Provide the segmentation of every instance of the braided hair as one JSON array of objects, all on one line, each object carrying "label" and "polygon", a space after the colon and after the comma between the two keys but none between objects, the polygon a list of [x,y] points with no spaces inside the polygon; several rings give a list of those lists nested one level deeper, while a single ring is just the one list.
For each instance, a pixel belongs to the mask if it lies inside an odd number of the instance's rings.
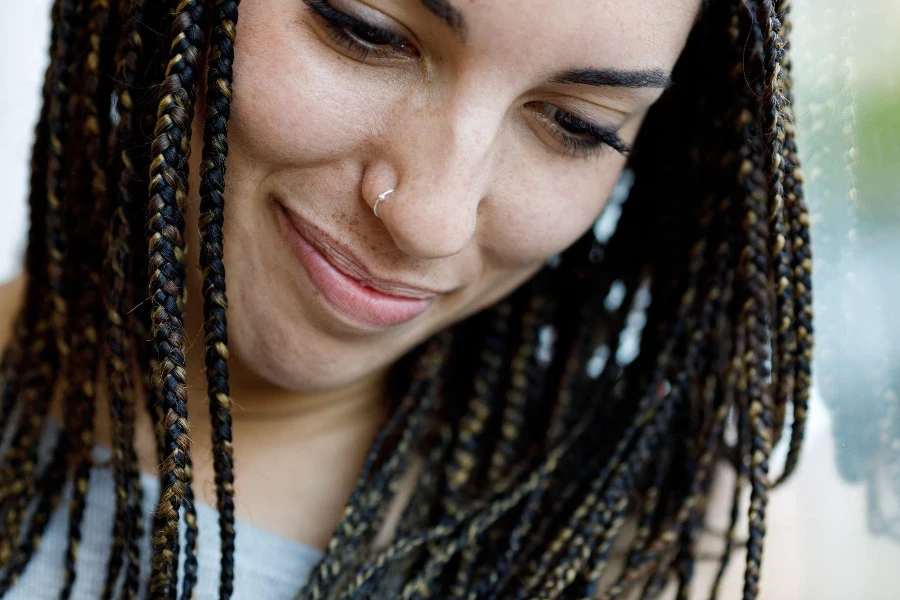
[{"label": "braided hair", "polygon": [[[651,109],[629,158],[621,196],[608,205],[618,218],[611,236],[589,231],[509,297],[424,341],[391,368],[392,410],[372,445],[326,553],[297,594],[299,598],[493,598],[532,599],[653,597],[673,581],[681,598],[689,597],[715,465],[725,461],[737,472],[730,522],[712,594],[716,593],[738,536],[739,499],[748,485],[751,495],[743,598],[758,598],[768,495],[773,485],[769,456],[792,412],[788,459],[779,483],[793,471],[800,456],[809,395],[813,341],[810,235],[791,107],[789,0],[736,0],[706,4],[674,71],[675,85]],[[197,579],[196,533],[185,377],[185,208],[194,106],[203,76],[207,83],[199,196],[206,377],[221,546],[220,599],[233,596],[235,536],[234,489],[224,238],[226,159],[239,0],[55,0],[50,55],[32,161],[26,300],[0,367],[0,418],[8,439],[0,464],[0,597],[13,587],[39,543],[69,473],[74,473],[62,597],[72,592],[91,464],[98,359],[102,363],[112,429],[115,518],[103,598],[134,598],[140,591],[141,486],[134,440],[137,411],[146,410],[156,426],[161,492],[152,523],[149,591],[153,598],[191,598]],[[425,464],[391,541],[375,544],[389,505],[415,458]],[[65,416],[47,459],[40,461],[36,448],[54,397],[62,398]],[[611,560],[615,548],[625,548],[623,565]],[[179,591],[178,562],[184,555],[184,577]],[[184,512],[185,546],[178,541]]]}]

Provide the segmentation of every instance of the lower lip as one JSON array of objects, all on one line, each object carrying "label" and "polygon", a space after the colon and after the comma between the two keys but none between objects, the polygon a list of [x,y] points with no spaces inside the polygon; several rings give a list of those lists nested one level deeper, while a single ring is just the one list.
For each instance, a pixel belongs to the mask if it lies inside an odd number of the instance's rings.
[{"label": "lower lip", "polygon": [[287,223],[291,244],[300,261],[310,278],[332,307],[345,316],[360,324],[372,327],[383,328],[398,325],[411,320],[425,311],[432,303],[435,298],[423,299],[403,298],[387,295],[365,286],[334,268],[317,249],[313,246],[301,235],[287,211],[282,207]]}]

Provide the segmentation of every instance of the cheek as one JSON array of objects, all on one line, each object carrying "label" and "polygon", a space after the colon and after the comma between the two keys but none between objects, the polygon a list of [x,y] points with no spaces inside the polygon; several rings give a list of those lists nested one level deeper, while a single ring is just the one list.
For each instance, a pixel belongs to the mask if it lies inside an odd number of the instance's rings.
[{"label": "cheek", "polygon": [[566,249],[590,228],[602,211],[625,163],[625,157],[611,150],[605,150],[601,156],[587,159],[594,162],[593,168],[588,168],[576,158],[571,165],[562,165],[557,169],[535,169],[533,163],[528,169],[526,165],[506,164],[504,170],[518,175],[508,179],[489,200],[491,207],[483,212],[479,226],[480,242],[502,261],[510,265],[543,260]]},{"label": "cheek", "polygon": [[245,157],[267,166],[306,164],[331,160],[364,143],[381,118],[372,108],[379,103],[371,101],[379,90],[374,90],[359,77],[354,77],[349,65],[341,63],[335,52],[327,49],[310,29],[301,22],[301,2],[297,1],[278,10],[266,9],[265,2],[253,2],[241,7],[241,22],[235,61],[234,98],[229,138]]}]

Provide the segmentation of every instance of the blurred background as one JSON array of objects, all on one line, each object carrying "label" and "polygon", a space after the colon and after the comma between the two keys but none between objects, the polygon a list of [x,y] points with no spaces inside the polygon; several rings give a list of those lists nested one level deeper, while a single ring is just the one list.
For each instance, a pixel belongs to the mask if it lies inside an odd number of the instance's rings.
[{"label": "blurred background", "polygon": [[[900,0],[795,0],[792,52],[795,78],[795,112],[814,227],[816,336],[815,385],[808,440],[799,471],[791,481],[772,495],[763,580],[763,597],[772,600],[900,599],[900,378],[900,74]],[[0,3],[0,177],[5,189],[0,205],[0,283],[20,272],[26,229],[27,168],[49,36],[49,0]],[[728,576],[740,579],[742,560],[735,556]],[[711,528],[721,528],[728,515],[711,515]],[[723,491],[731,487],[725,475]]]}]

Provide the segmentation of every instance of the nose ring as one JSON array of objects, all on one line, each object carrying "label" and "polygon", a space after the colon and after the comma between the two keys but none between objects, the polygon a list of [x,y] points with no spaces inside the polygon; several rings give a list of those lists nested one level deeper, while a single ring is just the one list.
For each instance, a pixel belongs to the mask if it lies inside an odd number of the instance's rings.
[{"label": "nose ring", "polygon": [[380,194],[377,198],[373,207],[373,212],[377,218],[382,218],[378,215],[377,208],[379,202],[385,201],[390,195],[394,193],[395,189],[390,189]]}]

